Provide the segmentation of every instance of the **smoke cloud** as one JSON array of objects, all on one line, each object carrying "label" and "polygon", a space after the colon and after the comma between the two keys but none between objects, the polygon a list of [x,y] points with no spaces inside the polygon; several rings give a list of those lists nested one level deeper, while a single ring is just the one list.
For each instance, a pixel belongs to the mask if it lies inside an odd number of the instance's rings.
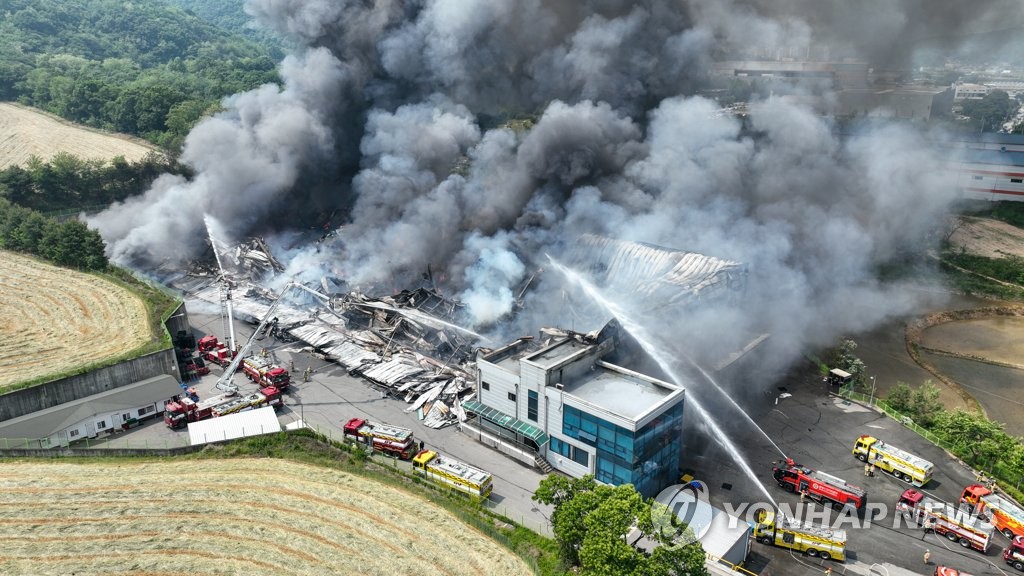
[{"label": "smoke cloud", "polygon": [[[706,355],[735,349],[744,335],[765,331],[791,352],[909,309],[908,297],[873,281],[875,267],[927,239],[953,194],[941,177],[940,138],[906,124],[878,124],[842,138],[830,119],[795,101],[776,99],[753,104],[746,121],[721,113],[714,102],[698,95],[716,59],[773,54],[863,58],[880,67],[905,65],[929,41],[954,45],[962,35],[1020,20],[1016,2],[933,0],[692,0],[688,1],[422,0],[248,0],[247,9],[256,20],[299,46],[281,65],[282,87],[266,86],[224,100],[224,111],[198,125],[187,140],[181,160],[195,168],[195,178],[161,177],[144,196],[121,203],[92,219],[108,242],[113,260],[142,268],[192,258],[206,249],[202,215],[210,214],[237,240],[253,233],[269,236],[287,260],[286,276],[315,281],[327,273],[356,285],[398,290],[420,280],[429,264],[440,289],[463,300],[474,324],[515,336],[552,324],[572,325],[577,320],[564,302],[564,282],[546,267],[546,256],[568,253],[583,234],[595,234],[708,254],[750,265],[748,297],[732,307],[699,307],[683,318],[658,318],[667,331]],[[319,228],[333,212],[337,233],[325,238]],[[639,314],[651,303],[623,302]]]}]

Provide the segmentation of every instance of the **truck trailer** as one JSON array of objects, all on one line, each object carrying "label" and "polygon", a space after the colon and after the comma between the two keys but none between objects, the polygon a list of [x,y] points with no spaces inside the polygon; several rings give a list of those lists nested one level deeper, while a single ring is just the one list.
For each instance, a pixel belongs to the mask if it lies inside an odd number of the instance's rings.
[{"label": "truck trailer", "polygon": [[369,445],[375,450],[391,454],[404,460],[410,460],[417,452],[417,440],[413,437],[413,432],[409,429],[359,418],[352,418],[343,426],[343,433],[345,437],[360,443]]},{"label": "truck trailer", "polygon": [[413,473],[437,484],[451,487],[457,490],[482,499],[488,498],[492,490],[492,475],[467,464],[440,454],[431,450],[422,450],[413,458]]},{"label": "truck trailer", "polygon": [[1005,497],[995,493],[989,488],[981,484],[971,484],[964,489],[961,496],[961,502],[969,505],[974,512],[988,517],[997,529],[1006,537],[1011,540],[1019,536],[1024,536],[1024,510],[1014,502]]},{"label": "truck trailer", "polygon": [[907,489],[897,502],[896,512],[902,514],[904,518],[917,524],[967,548],[972,548],[983,553],[988,549],[994,529],[992,525],[966,508],[959,508],[926,495],[914,489]]},{"label": "truck trailer", "polygon": [[787,458],[784,465],[773,467],[773,476],[781,487],[793,492],[804,493],[810,498],[824,505],[836,508],[847,506],[857,509],[863,509],[867,501],[867,492],[862,488],[848,484],[846,481],[834,476],[799,465],[792,458]]},{"label": "truck trailer", "polygon": [[754,528],[753,536],[759,542],[766,545],[773,545],[806,553],[808,556],[841,561],[845,560],[846,533],[842,530],[833,530],[825,526],[816,526],[802,523],[767,510],[761,510],[758,515],[758,521]]},{"label": "truck trailer", "polygon": [[864,462],[876,465],[880,469],[890,473],[895,477],[903,480],[917,487],[924,487],[931,478],[934,466],[931,462],[868,435],[863,435],[858,438],[852,451],[853,455]]}]

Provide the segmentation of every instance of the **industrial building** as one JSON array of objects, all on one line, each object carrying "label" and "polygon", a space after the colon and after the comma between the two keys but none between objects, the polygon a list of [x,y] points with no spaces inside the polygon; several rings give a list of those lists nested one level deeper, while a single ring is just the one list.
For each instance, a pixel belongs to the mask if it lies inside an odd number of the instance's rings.
[{"label": "industrial building", "polygon": [[953,157],[950,172],[956,180],[955,185],[964,197],[968,199],[996,201],[1024,201],[1024,134],[983,133],[979,135],[961,136],[954,143]]},{"label": "industrial building", "polygon": [[1020,81],[993,81],[981,83],[970,83],[958,82],[954,84],[954,101],[973,100],[980,100],[993,91],[1003,91],[1007,93],[1009,98],[1013,99],[1024,93],[1024,82]]},{"label": "industrial building", "polygon": [[552,334],[538,349],[532,338],[524,338],[477,358],[477,397],[462,404],[465,411],[478,417],[463,425],[477,429],[493,446],[532,456],[573,477],[593,474],[598,481],[614,485],[632,483],[642,495],[649,497],[679,478],[679,467],[684,394],[682,387],[638,373],[601,360],[614,349],[616,339],[606,334],[589,336],[573,333]]},{"label": "industrial building", "polygon": [[173,376],[161,375],[123,386],[0,422],[0,438],[4,439],[4,447],[28,447],[45,448],[68,445],[73,442],[120,430],[146,419],[162,414],[165,401],[182,392],[180,385]]},{"label": "industrial building", "polygon": [[930,120],[934,118],[948,115],[951,111],[954,95],[953,91],[950,87],[895,85],[844,89],[837,92],[836,97],[837,105],[835,113],[840,116],[860,116],[922,120]]}]

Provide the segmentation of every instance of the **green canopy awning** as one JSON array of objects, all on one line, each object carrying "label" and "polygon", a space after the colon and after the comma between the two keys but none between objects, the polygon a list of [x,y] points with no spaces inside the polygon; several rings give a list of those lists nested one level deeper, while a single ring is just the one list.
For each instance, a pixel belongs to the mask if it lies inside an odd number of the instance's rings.
[{"label": "green canopy awning", "polygon": [[541,446],[549,441],[549,436],[536,426],[515,418],[495,409],[488,407],[477,401],[472,400],[468,400],[461,403],[464,409],[476,414],[485,419],[506,429],[514,431],[536,442],[538,446]]}]

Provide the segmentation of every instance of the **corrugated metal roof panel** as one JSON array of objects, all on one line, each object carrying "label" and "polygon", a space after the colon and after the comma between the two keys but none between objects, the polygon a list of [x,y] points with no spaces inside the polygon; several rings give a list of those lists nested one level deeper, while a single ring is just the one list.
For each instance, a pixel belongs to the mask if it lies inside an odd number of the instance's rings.
[{"label": "corrugated metal roof panel", "polygon": [[276,413],[271,406],[256,409],[188,424],[190,444],[194,445],[277,432],[281,430]]}]

